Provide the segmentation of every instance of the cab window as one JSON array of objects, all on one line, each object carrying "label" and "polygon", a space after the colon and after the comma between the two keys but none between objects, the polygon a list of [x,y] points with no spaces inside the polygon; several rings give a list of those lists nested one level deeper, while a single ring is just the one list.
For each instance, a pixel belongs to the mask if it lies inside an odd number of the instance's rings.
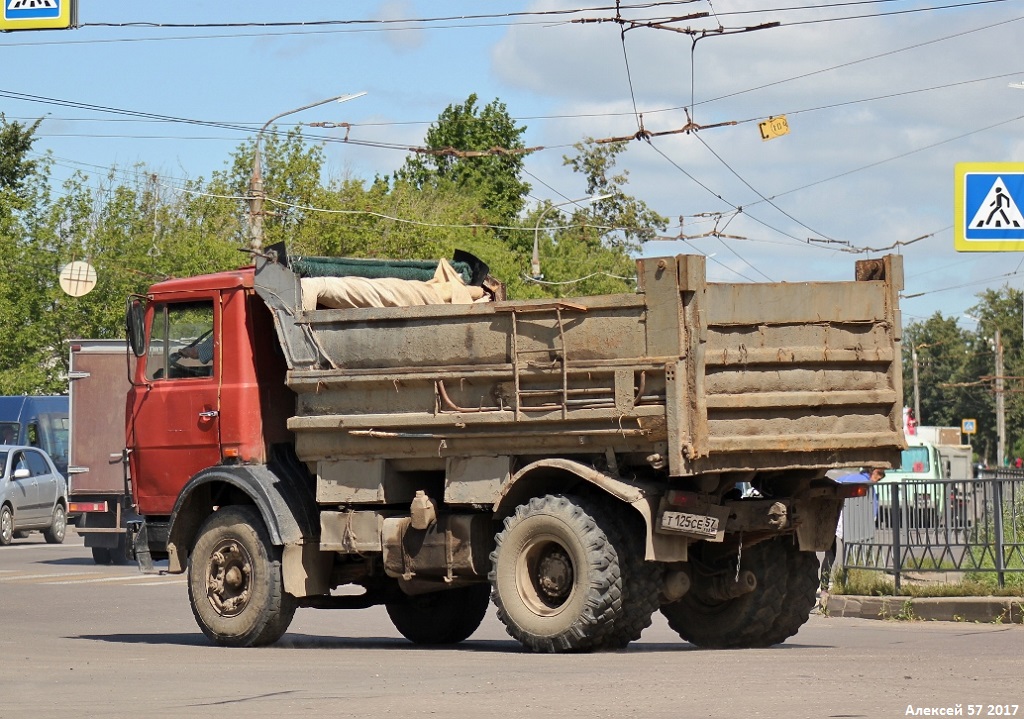
[{"label": "cab window", "polygon": [[146,356],[146,377],[151,380],[200,378],[213,376],[215,345],[213,340],[214,306],[212,301],[201,301],[155,305],[153,319]]},{"label": "cab window", "polygon": [[895,472],[914,473],[926,473],[930,471],[930,464],[928,447],[910,447],[902,451],[901,466],[899,470],[891,470]]}]

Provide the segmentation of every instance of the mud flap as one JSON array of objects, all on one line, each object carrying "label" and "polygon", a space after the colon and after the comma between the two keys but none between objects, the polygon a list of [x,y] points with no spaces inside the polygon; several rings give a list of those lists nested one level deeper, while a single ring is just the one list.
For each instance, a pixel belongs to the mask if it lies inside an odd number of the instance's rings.
[{"label": "mud flap", "polygon": [[159,572],[154,566],[148,540],[148,534],[146,524],[139,520],[132,520],[127,523],[127,533],[126,542],[132,559],[136,560],[140,570],[144,574],[158,574]]},{"label": "mud flap", "polygon": [[844,502],[833,490],[814,496],[805,496],[795,502],[795,509],[798,541],[800,551],[827,551],[835,539],[835,531]]}]

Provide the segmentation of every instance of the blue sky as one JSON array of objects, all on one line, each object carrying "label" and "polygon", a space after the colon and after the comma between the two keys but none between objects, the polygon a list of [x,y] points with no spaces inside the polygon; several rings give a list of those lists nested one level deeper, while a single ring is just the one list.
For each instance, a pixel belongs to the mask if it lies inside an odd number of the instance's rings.
[{"label": "blue sky", "polygon": [[[644,254],[706,253],[714,281],[799,281],[848,279],[856,258],[880,254],[844,251],[900,245],[906,263],[905,320],[921,319],[937,311],[960,317],[985,287],[1024,286],[1024,253],[956,253],[953,248],[953,173],[956,162],[1024,162],[1024,90],[1008,86],[1024,80],[1024,1],[956,2],[817,2],[696,0],[645,7],[623,0],[621,18],[641,22],[702,12],[710,16],[675,22],[669,28],[709,31],[694,44],[688,33],[639,26],[622,34],[612,3],[599,0],[325,2],[80,0],[77,30],[0,34],[7,72],[0,84],[0,110],[11,120],[45,117],[35,149],[54,153],[58,179],[77,169],[100,179],[112,165],[129,174],[138,162],[162,176],[169,189],[223,167],[231,151],[275,114],[340,93],[367,92],[361,98],[282,119],[281,128],[300,122],[351,122],[350,138],[377,144],[417,145],[443,108],[476,92],[484,103],[498,97],[527,128],[526,145],[545,147],[526,161],[533,199],[559,201],[585,196],[584,182],[562,165],[575,141],[636,134],[642,112],[644,129],[655,133],[683,129],[690,105],[698,125],[733,124],[631,142],[617,167],[630,173],[627,190],[673,221],[665,240],[649,244]],[[404,151],[330,142],[325,148],[332,172],[369,179],[401,165]],[[15,94],[165,116],[240,125],[233,129],[141,120],[111,112],[16,98]],[[760,139],[757,122],[785,112],[791,134],[767,142]],[[285,22],[411,20],[428,22],[285,26]],[[780,26],[744,32],[739,29],[775,22]],[[264,26],[215,27],[225,23],[268,23]],[[576,10],[575,14],[507,15]]]}]

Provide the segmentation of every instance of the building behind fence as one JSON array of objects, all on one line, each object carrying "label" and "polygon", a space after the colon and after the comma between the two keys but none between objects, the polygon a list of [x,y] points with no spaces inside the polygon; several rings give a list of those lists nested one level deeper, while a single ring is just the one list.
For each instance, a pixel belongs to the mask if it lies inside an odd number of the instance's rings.
[{"label": "building behind fence", "polygon": [[846,500],[842,519],[843,545],[842,565],[844,569],[882,570],[893,575],[897,589],[905,572],[932,572],[995,573],[999,587],[1004,587],[1007,573],[1024,572],[1024,472],[1011,470],[982,471],[978,478],[934,481],[883,482],[873,485],[868,496]]}]

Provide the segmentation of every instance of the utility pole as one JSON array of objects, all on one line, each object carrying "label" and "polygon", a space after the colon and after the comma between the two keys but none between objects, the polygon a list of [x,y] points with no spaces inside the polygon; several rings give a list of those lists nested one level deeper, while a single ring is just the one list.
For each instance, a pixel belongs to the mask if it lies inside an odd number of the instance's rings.
[{"label": "utility pole", "polygon": [[1004,466],[1005,456],[1005,420],[1004,387],[1003,348],[1000,329],[996,329],[995,336],[995,363],[995,382],[996,404],[997,439],[998,462],[1000,467]]},{"label": "utility pole", "polygon": [[920,399],[918,375],[918,355],[916,346],[912,346],[912,360],[913,378],[914,400],[914,420],[919,427],[923,422],[920,412]]},{"label": "utility pole", "polygon": [[343,102],[363,96],[365,92],[336,96],[277,114],[263,125],[257,134],[254,143],[254,153],[249,192],[249,208],[250,248],[255,251],[260,251],[263,247],[264,234],[263,229],[264,204],[266,196],[262,175],[261,155],[260,151],[263,134],[273,122],[286,116],[323,105],[332,102]]}]

